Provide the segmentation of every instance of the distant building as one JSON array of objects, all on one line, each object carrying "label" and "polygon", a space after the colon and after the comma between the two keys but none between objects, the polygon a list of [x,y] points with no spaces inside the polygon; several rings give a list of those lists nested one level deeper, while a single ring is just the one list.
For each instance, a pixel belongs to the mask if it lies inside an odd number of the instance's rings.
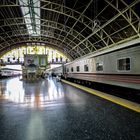
[{"label": "distant building", "polygon": [[42,76],[42,78],[44,77],[44,73],[48,64],[48,59],[47,55],[35,54],[27,54],[25,55],[24,56],[24,63],[22,67],[23,76],[23,80],[31,80],[31,81],[40,79]]}]

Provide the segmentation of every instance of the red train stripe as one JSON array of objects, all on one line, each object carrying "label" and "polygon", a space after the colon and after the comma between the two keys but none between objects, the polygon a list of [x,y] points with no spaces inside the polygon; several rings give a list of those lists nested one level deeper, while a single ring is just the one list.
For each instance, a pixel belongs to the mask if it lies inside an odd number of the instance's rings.
[{"label": "red train stripe", "polygon": [[81,77],[85,77],[86,79],[84,80],[88,80],[88,79],[92,81],[101,80],[105,81],[106,80],[112,80],[115,81],[113,80],[118,81],[130,83],[135,83],[140,84],[140,77],[135,77],[129,76],[125,77],[120,75],[115,76],[117,75],[113,76],[115,75],[92,75],[87,73],[85,74],[77,73],[79,74],[72,73],[74,74],[68,74],[71,75],[67,77],[73,77],[79,79],[84,79]]}]

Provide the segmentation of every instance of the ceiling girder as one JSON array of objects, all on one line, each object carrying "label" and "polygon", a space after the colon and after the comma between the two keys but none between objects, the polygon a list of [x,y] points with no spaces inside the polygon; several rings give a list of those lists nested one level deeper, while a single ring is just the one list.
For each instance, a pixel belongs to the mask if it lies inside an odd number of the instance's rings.
[{"label": "ceiling girder", "polygon": [[[2,50],[7,48],[14,44],[18,44],[20,41],[24,42],[32,41],[36,42],[37,41],[42,41],[48,43],[53,43],[63,50],[75,59],[76,58],[91,52],[96,51],[114,46],[127,40],[127,41],[136,38],[140,38],[140,19],[139,15],[135,12],[133,7],[139,3],[139,0],[135,0],[129,5],[123,0],[103,0],[106,4],[104,8],[98,13],[94,19],[89,18],[85,13],[93,3],[95,4],[93,0],[91,0],[85,5],[81,6],[83,10],[80,12],[74,10],[74,5],[72,9],[66,5],[64,1],[59,3],[47,0],[35,0],[36,3],[40,1],[42,5],[38,7],[33,4],[31,6],[24,3],[20,5],[18,0],[16,0],[13,2],[2,0],[0,6],[0,8],[6,8],[10,10],[10,14],[14,18],[5,18],[4,20],[0,20],[1,24],[0,29],[3,33],[0,34],[0,41],[1,39],[0,49]],[[35,24],[41,28],[40,32],[41,32],[40,36],[36,37],[32,36],[32,38],[28,33],[26,26],[25,17],[20,18],[16,17],[16,15],[12,8],[16,8],[18,7],[40,8],[41,11],[45,10],[45,13],[54,13],[47,19],[42,19],[39,16],[40,24]],[[108,7],[112,8],[118,13],[109,19],[105,19],[102,23],[102,21],[98,20],[99,15],[103,13],[103,11]],[[121,17],[125,20],[128,24],[117,30],[113,29],[113,23],[120,26],[117,20]],[[130,28],[134,33],[128,37],[128,36],[125,32],[126,28]],[[59,18],[62,14],[64,18],[64,24],[59,22]],[[76,29],[77,24],[82,24],[82,30]],[[110,27],[115,32],[109,32],[106,27]],[[7,31],[3,30],[8,26],[12,31]],[[72,25],[67,24],[72,18]],[[5,12],[1,12],[2,16],[4,17]],[[116,42],[116,38],[119,38],[119,42]],[[126,7],[120,8],[122,4]],[[79,1],[75,0],[75,4]],[[120,34],[123,33],[123,35]]]},{"label": "ceiling girder", "polygon": [[[102,29],[112,22],[124,13],[134,6],[138,3],[140,2],[137,0],[134,1],[134,2],[129,5],[129,7],[127,7],[122,10],[112,18],[102,25],[101,25],[99,29],[98,29],[93,32],[78,44],[71,49],[70,51],[71,51],[77,47],[82,43],[84,42],[94,35]],[[104,0],[108,3],[112,3],[110,2],[106,0]]]}]

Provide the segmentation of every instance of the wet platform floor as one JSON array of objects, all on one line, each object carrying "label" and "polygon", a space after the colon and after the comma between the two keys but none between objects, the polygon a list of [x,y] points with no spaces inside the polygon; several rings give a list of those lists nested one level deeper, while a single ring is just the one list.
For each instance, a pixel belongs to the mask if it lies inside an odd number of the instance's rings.
[{"label": "wet platform floor", "polygon": [[58,82],[54,79],[50,78],[36,82],[32,83],[21,81],[19,77],[0,80],[0,140],[140,140],[140,114],[116,104],[108,101],[99,97],[86,93],[85,92],[60,82]]}]

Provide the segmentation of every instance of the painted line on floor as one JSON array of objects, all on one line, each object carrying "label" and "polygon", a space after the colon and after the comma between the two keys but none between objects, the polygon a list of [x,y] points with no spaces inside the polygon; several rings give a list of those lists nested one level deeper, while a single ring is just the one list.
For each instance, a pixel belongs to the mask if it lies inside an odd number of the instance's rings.
[{"label": "painted line on floor", "polygon": [[106,93],[95,90],[87,87],[85,87],[81,85],[66,81],[67,80],[60,80],[63,82],[75,87],[87,92],[100,97],[110,101],[112,102],[120,105],[127,108],[140,113],[140,104],[130,101],[126,100],[127,99],[122,99],[122,98],[111,95]]}]

